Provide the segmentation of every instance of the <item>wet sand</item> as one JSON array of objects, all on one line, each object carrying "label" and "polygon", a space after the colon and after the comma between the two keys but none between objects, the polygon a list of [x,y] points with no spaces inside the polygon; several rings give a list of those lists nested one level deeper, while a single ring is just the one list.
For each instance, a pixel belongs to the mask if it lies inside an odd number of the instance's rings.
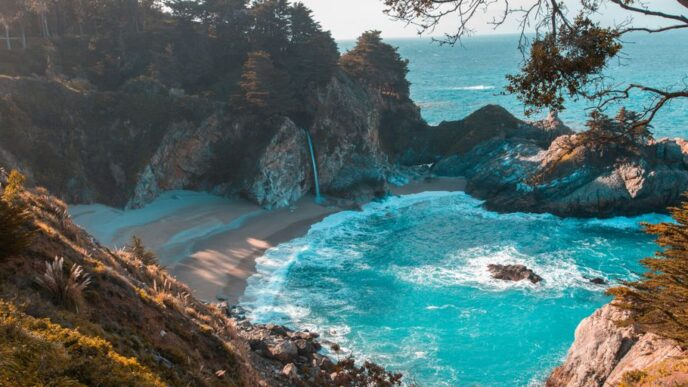
[{"label": "wet sand", "polygon": [[[121,211],[100,205],[85,205],[73,206],[71,211],[74,221],[81,225],[108,247],[123,247],[133,234],[141,237],[146,245],[158,254],[160,261],[171,273],[190,287],[198,298],[208,301],[222,299],[235,304],[243,294],[249,277],[255,273],[255,261],[268,249],[306,234],[311,226],[329,215],[342,210],[342,207],[317,205],[313,197],[305,197],[289,208],[268,211],[246,200],[221,198],[207,194],[184,192],[167,193],[150,205],[140,210]],[[394,195],[403,195],[431,191],[462,191],[465,187],[465,180],[457,178],[433,178],[414,181],[401,187],[393,187],[390,192]]]}]

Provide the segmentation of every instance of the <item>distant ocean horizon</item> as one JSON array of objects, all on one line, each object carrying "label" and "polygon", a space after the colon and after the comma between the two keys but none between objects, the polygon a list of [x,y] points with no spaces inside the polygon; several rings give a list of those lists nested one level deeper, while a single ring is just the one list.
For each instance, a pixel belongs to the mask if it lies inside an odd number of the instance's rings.
[{"label": "distant ocean horizon", "polygon": [[[401,56],[409,60],[409,80],[411,84],[411,97],[421,108],[423,117],[431,124],[461,119],[486,104],[499,104],[521,119],[532,120],[547,116],[547,111],[528,117],[524,114],[525,107],[515,96],[503,93],[507,84],[506,75],[518,72],[523,60],[522,54],[518,48],[519,34],[479,35],[466,38],[459,46],[442,46],[428,38],[387,39],[388,43],[398,47]],[[624,48],[620,57],[612,60],[605,72],[614,84],[640,83],[657,87],[683,86],[688,83],[688,32],[677,31],[661,34],[651,35],[639,33],[624,37]],[[653,132],[656,138],[669,137],[688,138],[688,102],[679,100],[668,104],[658,115],[653,122]],[[560,118],[568,125],[577,130],[583,129],[593,103],[587,100],[567,101],[565,110],[559,113]],[[639,94],[622,102],[628,109],[641,110],[649,101],[646,95]],[[352,40],[342,40],[338,42],[341,53],[347,51],[356,43]],[[616,104],[605,112],[613,117],[621,105]]]}]

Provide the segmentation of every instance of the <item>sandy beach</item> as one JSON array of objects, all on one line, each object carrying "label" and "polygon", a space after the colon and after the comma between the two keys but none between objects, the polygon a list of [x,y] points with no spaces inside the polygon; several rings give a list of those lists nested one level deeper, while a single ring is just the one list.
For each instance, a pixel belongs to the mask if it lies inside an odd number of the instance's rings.
[{"label": "sandy beach", "polygon": [[[113,248],[125,246],[133,234],[141,237],[146,245],[158,254],[160,263],[179,279],[189,285],[197,297],[207,301],[226,300],[231,303],[236,303],[245,291],[247,279],[255,273],[255,260],[270,248],[306,234],[312,225],[319,222],[324,218],[343,209],[335,206],[317,205],[313,197],[305,197],[289,208],[266,210],[245,200],[223,198],[204,193],[179,191],[166,193],[149,205],[141,209],[123,211],[100,205],[76,205],[71,207],[70,212],[75,222],[93,234],[102,243]],[[456,178],[433,178],[416,180],[404,186],[391,188],[391,195],[404,195],[432,191],[462,191],[465,187],[465,180]]]}]

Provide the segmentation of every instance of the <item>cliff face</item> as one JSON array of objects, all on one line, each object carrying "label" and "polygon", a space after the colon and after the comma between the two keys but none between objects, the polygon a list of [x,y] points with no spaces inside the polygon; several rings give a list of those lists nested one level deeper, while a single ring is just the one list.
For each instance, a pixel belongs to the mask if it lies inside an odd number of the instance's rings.
[{"label": "cliff face", "polygon": [[633,326],[621,327],[614,322],[625,318],[624,312],[608,304],[582,321],[576,331],[575,340],[569,351],[564,364],[554,370],[545,384],[551,387],[579,387],[616,386],[623,382],[629,385],[680,385],[681,380],[686,383],[685,373],[666,372],[663,376],[669,384],[643,384],[641,378],[633,377],[639,373],[647,375],[662,366],[667,367],[667,362],[678,361],[688,354],[673,341],[661,338],[651,333],[643,334]]},{"label": "cliff face", "polygon": [[688,190],[688,147],[683,140],[662,140],[640,145],[634,152],[627,152],[623,147],[598,149],[578,143],[579,134],[575,134],[554,118],[550,118],[541,122],[532,124],[512,123],[510,129],[478,142],[475,146],[451,152],[433,167],[436,174],[454,176],[464,176],[468,179],[467,193],[485,200],[488,208],[499,211],[547,212],[562,216],[585,216],[597,217],[641,214],[651,212],[663,212],[680,201],[682,193]]},{"label": "cliff face", "polygon": [[33,183],[43,185],[70,202],[98,202],[119,206],[140,206],[156,197],[161,191],[173,189],[205,190],[224,195],[241,195],[267,207],[285,207],[313,189],[313,173],[305,129],[311,133],[319,169],[321,188],[324,193],[352,198],[367,197],[385,189],[387,171],[391,168],[380,138],[380,129],[391,127],[389,111],[402,110],[404,117],[394,116],[414,128],[424,126],[417,109],[411,101],[384,97],[378,92],[364,87],[339,72],[327,86],[316,91],[313,97],[314,117],[309,127],[299,127],[288,116],[258,123],[232,113],[228,106],[201,98],[170,95],[156,91],[137,93],[79,91],[63,83],[37,79],[1,77],[0,82],[0,161],[9,167],[21,169]]}]

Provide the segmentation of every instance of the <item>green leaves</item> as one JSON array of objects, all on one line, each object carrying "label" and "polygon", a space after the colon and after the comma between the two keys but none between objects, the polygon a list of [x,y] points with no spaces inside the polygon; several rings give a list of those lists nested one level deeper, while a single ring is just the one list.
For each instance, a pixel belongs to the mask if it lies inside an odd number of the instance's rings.
[{"label": "green leaves", "polygon": [[507,91],[514,94],[529,107],[526,113],[530,114],[545,108],[563,111],[565,97],[589,97],[587,86],[601,76],[608,60],[616,56],[622,48],[618,35],[613,29],[601,27],[586,17],[579,16],[571,26],[562,28],[558,34],[550,32],[543,37],[533,42],[530,53],[519,74],[506,76],[509,82]]}]

